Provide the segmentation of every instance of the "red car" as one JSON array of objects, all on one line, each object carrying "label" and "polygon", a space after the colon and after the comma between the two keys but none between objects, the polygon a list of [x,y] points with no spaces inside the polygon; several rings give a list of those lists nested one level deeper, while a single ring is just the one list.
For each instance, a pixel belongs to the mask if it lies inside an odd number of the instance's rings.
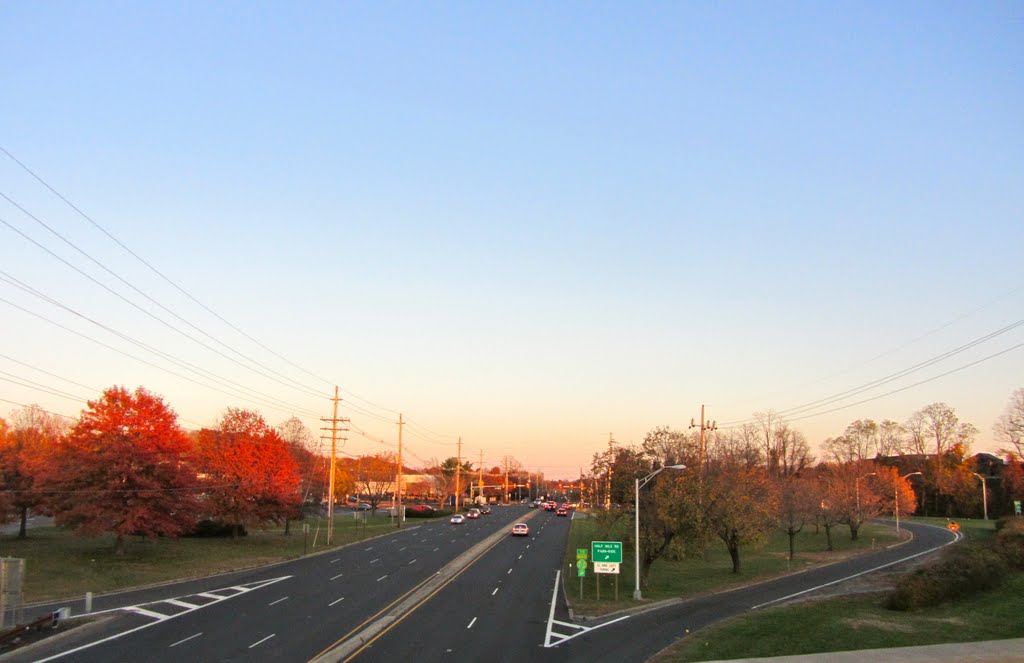
[{"label": "red car", "polygon": [[568,511],[564,506],[559,508],[558,508],[556,512],[556,516],[567,516]]}]

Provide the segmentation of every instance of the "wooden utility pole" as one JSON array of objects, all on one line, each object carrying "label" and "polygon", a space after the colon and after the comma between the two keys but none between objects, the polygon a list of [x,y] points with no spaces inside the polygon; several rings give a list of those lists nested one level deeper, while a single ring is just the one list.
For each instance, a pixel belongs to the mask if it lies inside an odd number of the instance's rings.
[{"label": "wooden utility pole", "polygon": [[402,439],[403,417],[400,412],[398,423],[398,445],[397,468],[396,484],[397,506],[397,527],[401,528],[403,519],[402,500],[402,481],[403,477],[402,454]]},{"label": "wooden utility pole", "polygon": [[455,510],[457,514],[459,510],[461,487],[461,448],[462,446],[461,435],[458,439],[458,450],[456,472]]},{"label": "wooden utility pole", "polygon": [[[717,422],[713,421],[707,422],[705,418],[705,406],[703,403],[701,407],[698,459],[699,470],[702,474],[706,457],[706,452],[705,431],[710,430],[712,431],[717,429]],[[697,427],[693,418],[691,418],[690,428]]]},{"label": "wooden utility pole", "polygon": [[509,462],[508,456],[506,456],[504,460],[505,460],[505,467],[504,490],[504,498],[503,503],[508,504],[510,500],[510,496],[508,486]]},{"label": "wooden utility pole", "polygon": [[486,500],[484,497],[483,470],[483,451],[481,448],[480,453],[480,458],[478,470],[478,484],[480,492],[480,496],[485,504]]},{"label": "wooden utility pole", "polygon": [[[331,428],[322,427],[321,430],[331,430],[331,447],[329,485],[328,506],[327,545],[331,545],[333,538],[333,524],[334,514],[335,490],[336,449],[339,438],[337,433],[349,430],[343,427],[339,428],[339,424],[349,423],[350,419],[338,417],[338,407],[341,400],[339,396],[339,389],[336,385],[333,401],[333,413],[331,419],[321,418],[321,422],[331,422]],[[343,443],[347,438],[341,437],[340,439]]]},{"label": "wooden utility pole", "polygon": [[608,454],[607,485],[607,489],[605,499],[605,508],[610,511],[611,505],[612,482],[614,457],[613,452],[613,447],[614,441],[612,433],[609,433]]}]

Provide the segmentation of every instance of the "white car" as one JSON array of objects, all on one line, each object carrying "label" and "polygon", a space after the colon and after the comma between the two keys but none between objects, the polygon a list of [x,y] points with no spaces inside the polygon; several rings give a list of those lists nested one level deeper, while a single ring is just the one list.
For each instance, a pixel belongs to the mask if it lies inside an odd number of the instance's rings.
[{"label": "white car", "polygon": [[511,532],[511,536],[529,536],[529,530],[528,526],[524,523],[517,523],[512,526]]},{"label": "white car", "polygon": [[454,514],[450,519],[450,523],[455,524],[463,524],[465,520],[464,516],[460,514]]}]

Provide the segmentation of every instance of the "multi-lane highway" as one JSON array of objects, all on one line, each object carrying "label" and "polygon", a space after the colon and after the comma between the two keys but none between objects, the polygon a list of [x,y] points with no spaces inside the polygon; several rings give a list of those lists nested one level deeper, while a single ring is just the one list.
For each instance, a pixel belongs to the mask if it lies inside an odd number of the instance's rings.
[{"label": "multi-lane highway", "polygon": [[[562,661],[642,661],[687,633],[724,618],[753,610],[948,544],[957,535],[926,525],[906,524],[915,536],[911,543],[760,584],[638,613],[615,615],[598,622],[572,623],[556,581],[566,548],[569,519],[519,506],[496,508],[493,514],[455,526],[445,520],[416,522],[397,532],[338,550],[256,570],[103,597],[98,621],[2,659],[14,661],[238,661],[391,661],[413,658],[417,660]],[[509,537],[510,524],[528,519],[530,537]]]}]

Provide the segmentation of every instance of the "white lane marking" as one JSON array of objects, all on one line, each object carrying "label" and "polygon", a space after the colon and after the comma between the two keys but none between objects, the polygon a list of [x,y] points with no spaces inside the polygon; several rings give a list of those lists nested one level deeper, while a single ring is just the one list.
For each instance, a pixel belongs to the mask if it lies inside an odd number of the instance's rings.
[{"label": "white lane marking", "polygon": [[388,577],[388,575],[385,575],[377,579],[377,582],[379,582]]},{"label": "white lane marking", "polygon": [[[549,616],[547,622],[545,641],[543,647],[548,648],[555,647],[562,643],[584,634],[592,630],[606,626],[628,618],[628,615],[615,619],[593,627],[587,627],[558,621],[554,619],[560,576],[560,569],[556,574],[550,605]],[[578,632],[568,636],[558,633],[553,632],[552,627],[555,624],[571,628],[578,629]]]},{"label": "white lane marking", "polygon": [[373,549],[372,545],[371,547],[366,548],[365,551],[369,551]]},{"label": "white lane marking", "polygon": [[371,559],[370,564],[371,564],[375,563],[379,561],[379,558],[377,558],[372,560]]},{"label": "white lane marking", "polygon": [[344,600],[344,597],[342,597],[334,601],[329,604],[329,607],[334,605]]},{"label": "white lane marking", "polygon": [[[44,663],[61,658],[69,654],[76,653],[106,642],[112,641],[135,632],[148,628],[164,620],[156,620],[112,635],[51,656],[44,659],[39,659],[34,663]],[[215,597],[222,601],[247,592],[262,588],[293,577],[289,575],[264,581],[259,581],[245,585],[232,587],[238,593],[228,596],[220,596],[209,593],[203,593],[198,595]],[[194,611],[186,610],[166,617],[166,620],[174,619],[180,616],[188,614]],[[115,612],[121,610],[127,610],[131,608],[115,608],[104,612]],[[223,588],[216,591],[226,591]],[[91,614],[100,614],[100,611]]]},{"label": "white lane marking", "polygon": [[518,557],[518,559],[522,559],[522,555],[523,556],[521,553]]},{"label": "white lane marking", "polygon": [[171,617],[171,615],[160,613],[136,606],[132,606],[124,609],[130,611],[162,621]]},{"label": "white lane marking", "polygon": [[202,635],[202,631],[193,635],[178,641],[168,646],[170,647],[174,647],[178,645],[200,636]]},{"label": "white lane marking", "polygon": [[493,592],[492,591],[492,596],[493,596],[498,592],[499,588],[495,588]]},{"label": "white lane marking", "polygon": [[341,560],[341,558],[337,558],[332,560],[328,563],[333,564]]},{"label": "white lane marking", "polygon": [[182,607],[190,609],[195,609],[201,607],[199,604],[190,603],[182,600],[171,598],[173,599],[165,599],[163,602]]},{"label": "white lane marking", "polygon": [[467,626],[467,630],[468,629],[472,628],[473,624],[477,621],[477,617],[474,617]]},{"label": "white lane marking", "polygon": [[437,552],[439,549],[440,548],[436,548],[431,552]]},{"label": "white lane marking", "polygon": [[254,643],[247,648],[251,649],[255,647],[272,638],[277,634],[272,634]]},{"label": "white lane marking", "polygon": [[509,574],[511,574],[512,570],[512,568],[509,568],[507,572],[507,576]]},{"label": "white lane marking", "polygon": [[414,559],[409,562],[408,561],[408,565],[410,565],[414,564],[417,560],[418,559]]},{"label": "white lane marking", "polygon": [[[895,565],[915,558],[935,551],[960,540],[962,536],[961,532],[956,532],[954,539],[945,543],[938,547],[921,552],[842,578],[786,596],[753,606],[750,610],[753,610],[811,592],[835,584]],[[945,530],[946,528],[920,523],[922,525]]]},{"label": "white lane marking", "polygon": [[202,592],[195,595],[200,596],[217,600],[222,600],[226,597],[208,592]]},{"label": "white lane marking", "polygon": [[272,602],[268,604],[268,606],[272,606],[276,604],[284,601],[288,599],[290,597],[285,597],[281,598]]},{"label": "white lane marking", "polygon": [[400,552],[405,550],[408,547],[403,547],[399,549]]},{"label": "white lane marking", "polygon": [[338,578],[343,576],[343,573],[340,573],[330,578],[332,581]]}]

